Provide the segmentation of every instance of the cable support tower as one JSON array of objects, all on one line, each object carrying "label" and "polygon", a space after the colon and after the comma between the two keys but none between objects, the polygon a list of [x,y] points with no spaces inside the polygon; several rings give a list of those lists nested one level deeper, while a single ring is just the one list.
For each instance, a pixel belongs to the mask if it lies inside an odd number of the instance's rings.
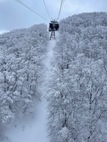
[{"label": "cable support tower", "polygon": [[17,2],[32,12],[42,18],[48,21],[48,19],[38,13],[31,8],[23,2],[20,0],[16,0]]}]

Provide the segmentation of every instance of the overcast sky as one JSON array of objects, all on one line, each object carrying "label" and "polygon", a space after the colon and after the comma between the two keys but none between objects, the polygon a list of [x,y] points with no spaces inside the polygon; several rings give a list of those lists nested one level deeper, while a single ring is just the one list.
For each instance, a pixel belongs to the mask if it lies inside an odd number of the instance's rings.
[{"label": "overcast sky", "polygon": [[[35,24],[44,23],[49,24],[47,23],[51,20],[50,19],[47,14],[46,10],[43,3],[43,0],[20,0],[22,1],[38,13],[48,19],[48,21],[40,17],[27,9],[21,5],[15,0],[0,0],[0,33],[7,31],[10,31],[14,29],[23,28],[29,27]],[[64,1],[61,13],[60,19],[76,14],[84,12],[102,11],[107,12],[107,0],[64,0]],[[47,7],[51,17],[55,20],[58,16],[59,8],[61,0],[45,0]]]}]

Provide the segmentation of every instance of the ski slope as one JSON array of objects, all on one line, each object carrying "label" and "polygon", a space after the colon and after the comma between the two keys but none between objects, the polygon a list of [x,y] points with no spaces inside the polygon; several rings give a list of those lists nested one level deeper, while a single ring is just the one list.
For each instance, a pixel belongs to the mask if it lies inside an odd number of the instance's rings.
[{"label": "ski slope", "polygon": [[48,82],[48,80],[51,75],[52,67],[51,62],[53,59],[53,49],[55,45],[56,41],[54,40],[50,40],[47,49],[47,53],[46,58],[43,63],[45,68],[46,68],[44,74],[44,80],[40,87],[41,92],[43,95],[41,99],[41,101],[38,106],[35,113],[36,113],[36,115],[35,119],[31,122],[23,124],[17,124],[17,127],[14,127],[8,130],[7,129],[6,136],[9,138],[10,142],[49,142],[47,127],[47,102],[45,97],[44,92],[46,92],[47,86],[46,87],[46,82]]}]

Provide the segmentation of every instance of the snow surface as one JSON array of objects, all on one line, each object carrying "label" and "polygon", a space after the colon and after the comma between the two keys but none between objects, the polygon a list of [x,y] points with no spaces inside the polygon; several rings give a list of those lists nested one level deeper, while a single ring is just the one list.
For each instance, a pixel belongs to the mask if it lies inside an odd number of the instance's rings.
[{"label": "snow surface", "polygon": [[44,62],[44,63],[46,67],[45,77],[45,81],[47,81],[51,75],[52,70],[52,66],[51,63],[53,59],[53,49],[55,45],[56,41],[54,40],[50,40],[50,41],[47,48],[48,48],[47,56],[45,61]]},{"label": "snow surface", "polygon": [[[41,102],[39,104],[36,112],[36,116],[34,120],[33,121],[26,124],[27,123],[23,124],[17,124],[17,127],[14,127],[8,130],[6,134],[10,141],[11,142],[49,142],[47,126],[47,102],[45,97],[43,96],[42,97]],[[44,95],[44,91],[45,92],[47,88],[46,88],[47,86],[45,84],[49,78],[47,78],[51,75],[52,65],[51,67],[51,62],[53,58],[53,49],[55,45],[56,41],[54,40],[50,40],[48,45],[47,48],[47,54],[46,58],[43,63],[46,68],[45,72],[44,73],[45,78],[44,79],[43,83],[40,87],[42,92],[40,92]]]}]

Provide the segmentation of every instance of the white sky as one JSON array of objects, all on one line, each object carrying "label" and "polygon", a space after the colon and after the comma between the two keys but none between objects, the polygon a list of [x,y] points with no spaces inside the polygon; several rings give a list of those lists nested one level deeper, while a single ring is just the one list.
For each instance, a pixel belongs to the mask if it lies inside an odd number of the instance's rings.
[{"label": "white sky", "polygon": [[[0,0],[0,33],[7,31],[8,31],[19,28],[24,28],[29,27],[35,24],[44,23],[49,24],[47,23],[51,20],[50,19],[47,14],[43,2],[43,0],[21,0],[34,10],[40,14],[48,19],[48,21],[46,21],[40,17],[31,12],[27,9],[22,6],[14,0]],[[96,11],[96,12],[100,11],[107,12],[107,0],[64,0],[63,6],[61,14],[60,19],[76,14],[84,12],[91,12]],[[47,7],[51,17],[54,19],[58,17],[58,13],[61,0],[45,0]]]}]

